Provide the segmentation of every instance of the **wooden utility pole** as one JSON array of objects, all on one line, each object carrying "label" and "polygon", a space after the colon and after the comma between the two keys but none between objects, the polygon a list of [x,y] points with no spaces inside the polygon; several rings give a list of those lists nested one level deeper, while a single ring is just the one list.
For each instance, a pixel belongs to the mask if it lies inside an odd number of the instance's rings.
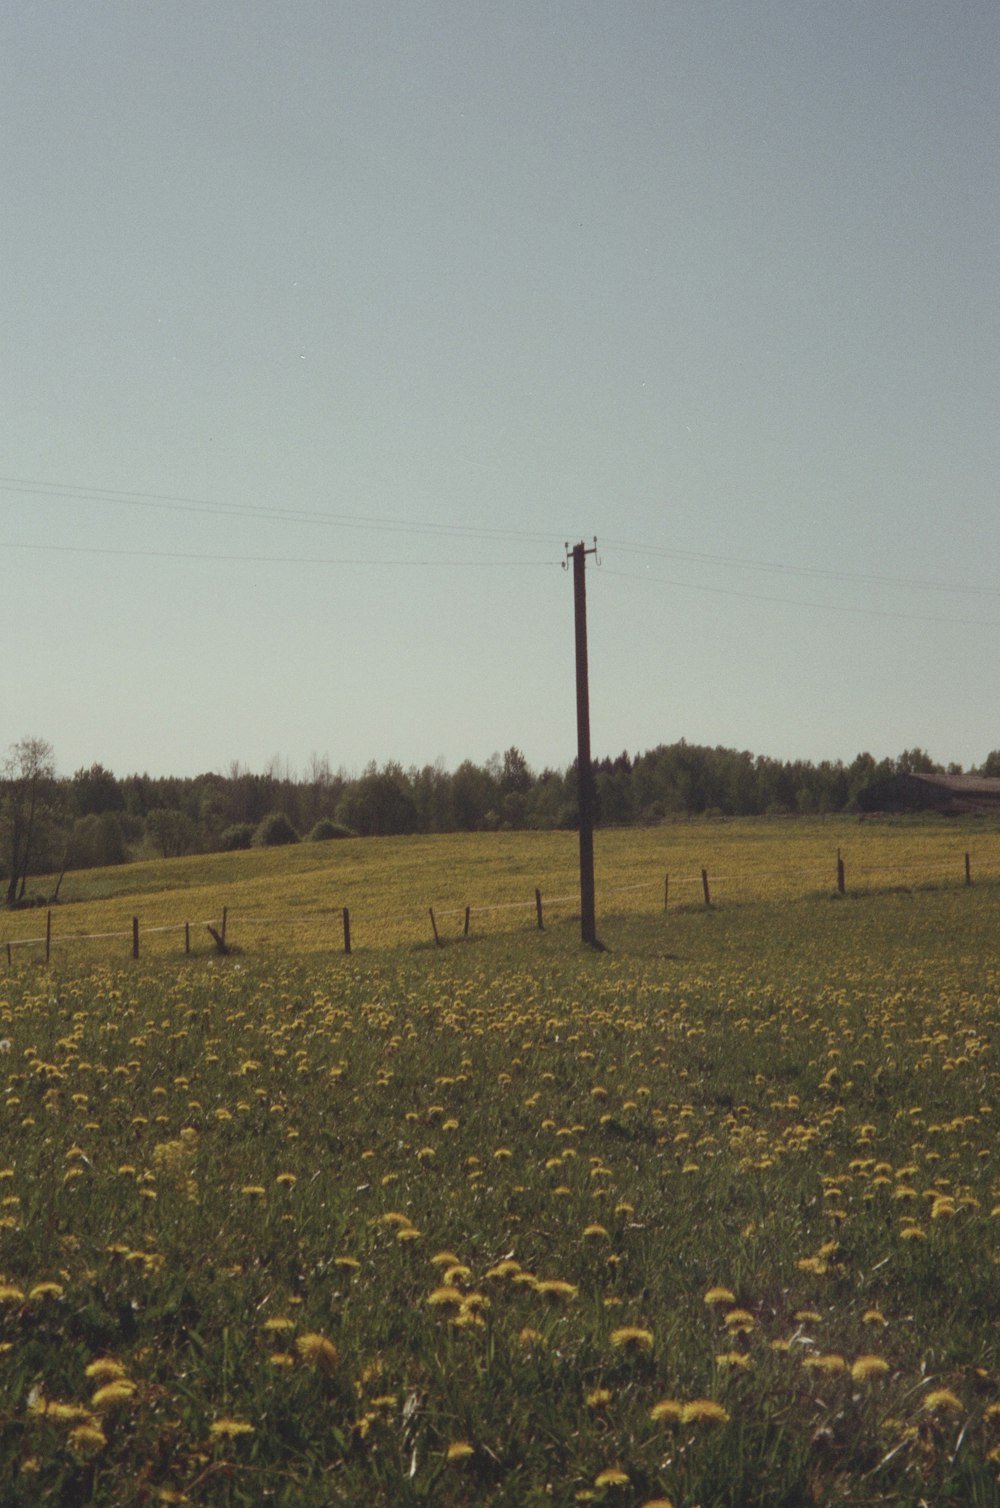
[{"label": "wooden utility pole", "polygon": [[585,556],[596,553],[596,540],[589,550],[582,542],[567,550],[572,555],[573,569],[575,617],[576,684],[578,749],[577,765],[579,825],[581,940],[590,946],[601,947],[596,934],[593,834],[596,805],[590,746],[588,665],[585,577]]}]

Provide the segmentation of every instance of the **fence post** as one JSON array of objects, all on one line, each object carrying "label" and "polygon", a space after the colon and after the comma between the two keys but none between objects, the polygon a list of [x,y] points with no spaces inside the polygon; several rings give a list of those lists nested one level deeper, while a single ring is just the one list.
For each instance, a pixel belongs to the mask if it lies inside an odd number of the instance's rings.
[{"label": "fence post", "polygon": [[350,955],[351,951],[351,941],[350,928],[349,909],[345,906],[343,909],[343,921],[344,951],[346,955]]},{"label": "fence post", "polygon": [[664,882],[664,910],[667,910],[668,906],[669,888],[669,875],[665,873]]},{"label": "fence post", "polygon": [[228,908],[224,906],[222,912],[221,931],[220,935],[224,944],[226,942],[227,920]]},{"label": "fence post", "polygon": [[185,936],[185,954],[190,955],[190,923],[186,921],[184,926]]},{"label": "fence post", "polygon": [[139,921],[137,916],[133,916],[132,921],[132,956],[133,960],[138,960],[140,955],[139,948]]},{"label": "fence post", "polygon": [[837,881],[838,893],[845,894],[845,873],[844,862],[842,858],[841,852],[838,848],[837,855]]},{"label": "fence post", "polygon": [[970,856],[968,852],[966,852],[964,857],[965,867],[965,882],[967,886],[972,884],[971,875]]},{"label": "fence post", "polygon": [[6,951],[8,968],[12,967],[12,950],[10,940],[6,944]]},{"label": "fence post", "polygon": [[51,910],[48,910],[46,920],[45,958],[46,965],[50,962],[51,950],[51,927],[52,917]]},{"label": "fence post", "polygon": [[704,902],[706,906],[711,906],[708,872],[704,867],[701,872],[704,898]]},{"label": "fence post", "polygon": [[469,937],[470,925],[471,907],[467,905],[465,909],[464,926],[463,934],[465,937]]},{"label": "fence post", "polygon": [[540,889],[536,887],[535,892],[536,917],[538,930],[544,930],[542,899]]},{"label": "fence post", "polygon": [[435,942],[438,947],[443,946],[440,939],[432,906],[429,910],[430,918]]}]

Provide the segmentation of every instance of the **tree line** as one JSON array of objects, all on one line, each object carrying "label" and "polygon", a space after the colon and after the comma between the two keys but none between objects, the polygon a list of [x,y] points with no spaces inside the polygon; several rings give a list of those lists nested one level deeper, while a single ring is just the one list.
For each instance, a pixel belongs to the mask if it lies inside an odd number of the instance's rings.
[{"label": "tree line", "polygon": [[[467,759],[451,772],[440,762],[421,767],[370,763],[359,776],[332,770],[327,760],[315,758],[298,776],[275,761],[258,774],[234,762],[225,773],[211,772],[188,778],[134,774],[119,778],[100,763],[60,777],[52,747],[42,738],[25,738],[11,747],[0,771],[0,868],[8,907],[57,899],[62,876],[69,870],[117,864],[141,857],[164,857],[339,837],[494,830],[574,828],[577,824],[577,768],[532,770],[516,745],[480,764]],[[864,752],[851,761],[783,761],[729,748],[694,745],[682,740],[632,756],[627,752],[593,762],[599,825],[646,825],[677,817],[838,813],[853,810],[858,792],[876,780],[898,773],[963,773],[960,766],[941,767],[920,747],[881,761]],[[29,893],[30,877],[55,874],[55,892],[42,897]],[[1000,775],[1000,751],[993,751],[973,774]]]}]

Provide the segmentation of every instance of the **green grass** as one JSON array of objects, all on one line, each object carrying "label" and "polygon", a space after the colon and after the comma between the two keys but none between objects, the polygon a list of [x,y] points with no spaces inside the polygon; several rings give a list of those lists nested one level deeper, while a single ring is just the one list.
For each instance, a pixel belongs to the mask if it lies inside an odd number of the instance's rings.
[{"label": "green grass", "polygon": [[[1000,1179],[997,1168],[998,889],[986,883],[859,894],[735,895],[727,905],[600,912],[605,954],[581,948],[573,920],[434,946],[251,952],[227,959],[151,957],[134,965],[65,952],[48,971],[22,954],[0,997],[0,1173],[0,1500],[17,1504],[574,1504],[748,1505],[996,1504],[1000,1413]],[[436,875],[423,840],[412,840],[411,888],[433,877],[446,895],[483,867],[481,840],[468,840],[469,862]],[[250,856],[285,889],[308,888],[308,857]],[[508,840],[522,872],[487,876],[500,885],[536,877],[540,853]],[[666,1418],[657,1404],[718,1403],[724,1419]],[[797,857],[806,869],[829,845],[829,830],[809,825]],[[135,1389],[102,1398],[101,1358],[116,1362]],[[687,861],[730,824],[688,831]],[[635,834],[632,873],[664,856]],[[212,1433],[226,1419],[252,1427],[240,1435]],[[174,871],[197,883],[208,860]],[[733,1299],[705,1303],[717,1285]]]}]

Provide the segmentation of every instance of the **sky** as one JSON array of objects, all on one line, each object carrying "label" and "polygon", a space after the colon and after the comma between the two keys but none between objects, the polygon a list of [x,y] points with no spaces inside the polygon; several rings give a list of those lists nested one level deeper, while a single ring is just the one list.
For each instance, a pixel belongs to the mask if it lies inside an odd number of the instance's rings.
[{"label": "sky", "polygon": [[596,758],[684,740],[788,759],[884,758],[915,746],[969,769],[1000,744],[998,461],[1000,457],[1000,6],[985,0],[512,0],[493,6],[474,0],[169,0],[40,0],[0,12],[1,204],[0,565],[6,625],[0,751],[26,736],[46,738],[64,775],[98,761],[119,774],[306,767],[314,757],[353,774],[370,762],[455,766],[517,745],[533,768],[565,767],[576,755],[573,588],[565,547],[598,542],[586,568],[592,749]]}]

